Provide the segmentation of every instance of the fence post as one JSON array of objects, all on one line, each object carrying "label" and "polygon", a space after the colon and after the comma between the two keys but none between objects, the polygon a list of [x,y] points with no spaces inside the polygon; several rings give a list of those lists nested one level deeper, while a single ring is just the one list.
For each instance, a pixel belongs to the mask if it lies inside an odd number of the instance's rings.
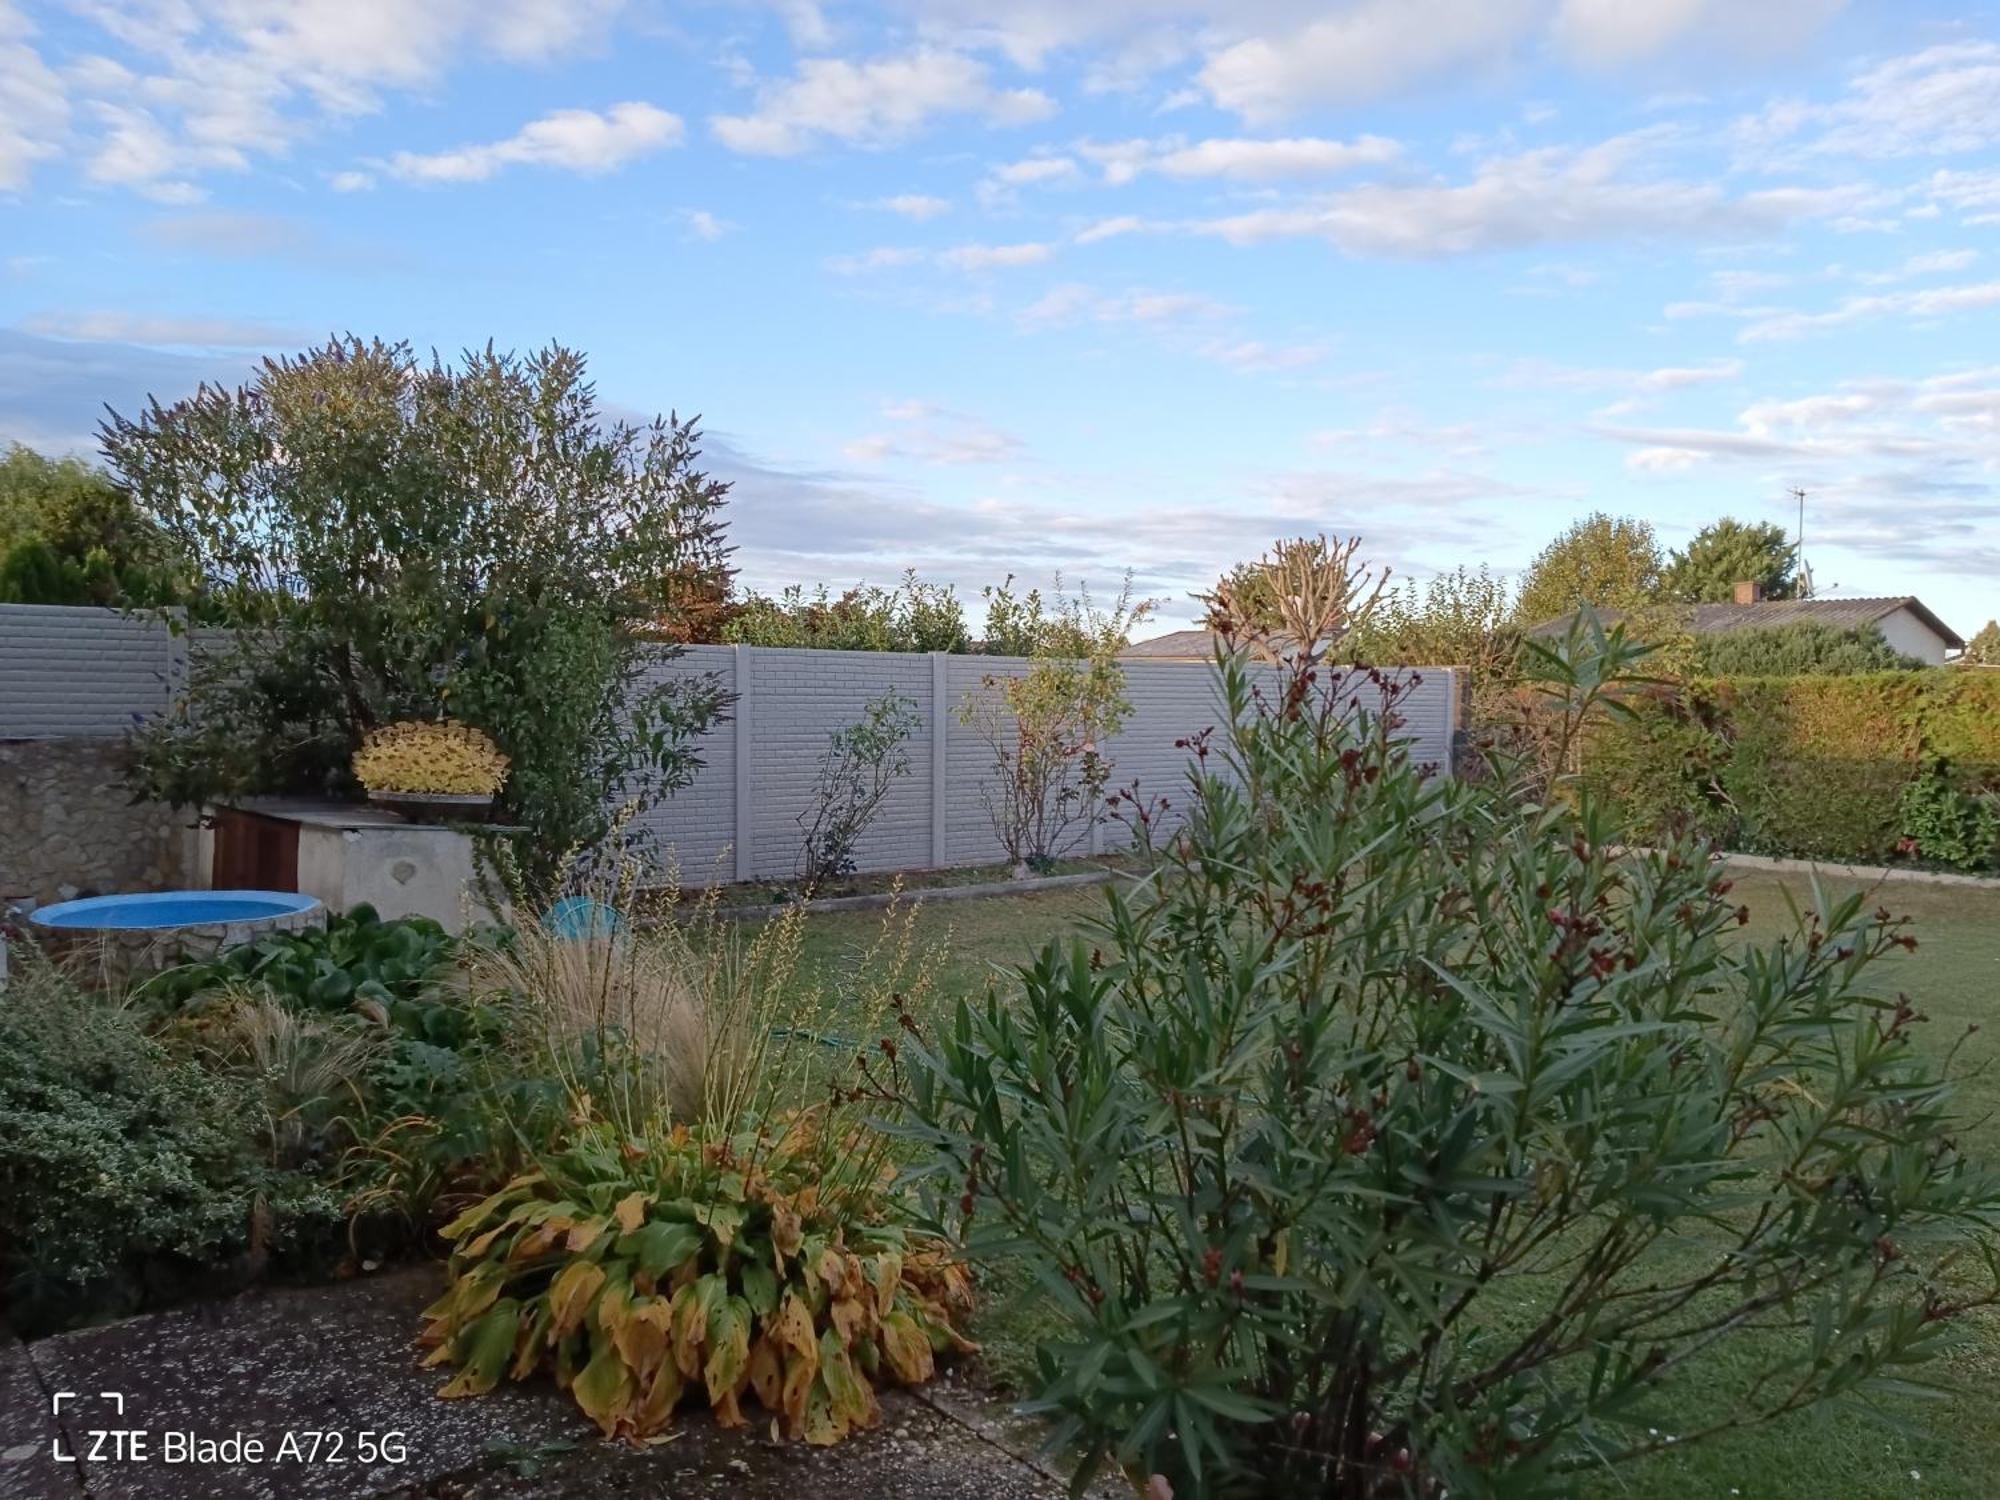
[{"label": "fence post", "polygon": [[948,842],[947,727],[949,719],[948,686],[948,653],[933,651],[931,655],[931,862],[934,867],[946,867],[950,848]]},{"label": "fence post", "polygon": [[753,704],[749,653],[755,648],[736,643],[732,646],[733,660],[732,687],[736,696],[732,708],[733,730],[734,826],[733,840],[735,876],[739,882],[753,879],[752,825],[753,807],[751,780]]}]

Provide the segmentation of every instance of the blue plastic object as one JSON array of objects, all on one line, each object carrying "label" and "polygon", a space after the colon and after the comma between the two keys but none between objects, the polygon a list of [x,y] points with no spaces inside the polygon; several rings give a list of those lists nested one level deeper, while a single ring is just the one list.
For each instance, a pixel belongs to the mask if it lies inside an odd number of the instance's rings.
[{"label": "blue plastic object", "polygon": [[621,935],[627,927],[623,918],[613,907],[589,897],[573,896],[558,900],[545,914],[544,924],[551,933],[564,940],[596,939]]},{"label": "blue plastic object", "polygon": [[102,896],[69,901],[38,908],[29,915],[32,924],[67,931],[119,929],[165,929],[266,920],[311,912],[321,905],[316,898],[295,893],[263,891],[209,891],[189,890]]}]

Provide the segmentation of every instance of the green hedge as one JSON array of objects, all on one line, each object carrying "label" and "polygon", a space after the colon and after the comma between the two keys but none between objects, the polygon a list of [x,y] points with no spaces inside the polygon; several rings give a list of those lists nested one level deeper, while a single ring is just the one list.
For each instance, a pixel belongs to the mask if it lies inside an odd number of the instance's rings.
[{"label": "green hedge", "polygon": [[1654,690],[1632,701],[1633,717],[1607,721],[1594,735],[1583,762],[1585,783],[1611,805],[1637,839],[1691,824],[1727,846],[1751,852],[1881,863],[1903,854],[1903,789],[1920,777],[1939,774],[1962,793],[2000,792],[2000,672],[1940,669],[1847,676],[1705,680]]}]

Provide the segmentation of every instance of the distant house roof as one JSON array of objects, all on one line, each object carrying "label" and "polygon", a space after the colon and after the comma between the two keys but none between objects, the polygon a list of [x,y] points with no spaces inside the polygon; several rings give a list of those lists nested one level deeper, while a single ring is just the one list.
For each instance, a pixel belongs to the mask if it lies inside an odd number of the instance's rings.
[{"label": "distant house roof", "polygon": [[[1838,630],[1860,629],[1876,624],[1905,608],[1952,649],[1963,649],[1965,642],[1914,596],[1839,599],[1766,600],[1749,603],[1709,603],[1680,606],[1687,630],[1697,634],[1719,634],[1745,629],[1769,628],[1810,621]],[[1529,633],[1538,637],[1563,634],[1572,616],[1567,615],[1535,625]],[[1599,612],[1608,623],[1622,618],[1623,611],[1609,610]]]},{"label": "distant house roof", "polygon": [[1212,661],[1216,642],[1215,634],[1205,629],[1194,628],[1175,631],[1132,643],[1118,653],[1121,659],[1135,660]]}]

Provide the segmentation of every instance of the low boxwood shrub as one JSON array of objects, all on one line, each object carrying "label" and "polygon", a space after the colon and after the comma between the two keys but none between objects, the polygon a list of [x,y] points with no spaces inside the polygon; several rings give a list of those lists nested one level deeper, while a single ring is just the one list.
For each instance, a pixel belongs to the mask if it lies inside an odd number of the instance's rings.
[{"label": "low boxwood shrub", "polygon": [[0,1259],[6,1282],[6,1320],[28,1334],[127,1313],[174,1297],[235,1286],[262,1272],[312,1262],[327,1253],[342,1219],[340,1199],[317,1174],[277,1168],[259,1138],[257,1100],[247,1084],[175,1057],[141,1030],[132,1012],[75,986],[29,955],[0,996]]},{"label": "low boxwood shrub", "polygon": [[637,1142],[602,1124],[582,1129],[559,1151],[449,1224],[451,1285],[424,1314],[423,1342],[435,1349],[430,1361],[457,1367],[442,1396],[475,1395],[547,1371],[607,1435],[641,1440],[665,1430],[684,1397],[704,1398],[724,1426],[743,1425],[742,1401],[752,1396],[787,1436],[820,1446],[878,1424],[877,1381],[917,1384],[931,1377],[935,1350],[971,1347],[956,1330],[970,1297],[966,1270],[945,1256],[940,1242],[912,1234],[883,1182],[880,1146],[829,1140],[810,1117],[774,1133],[665,1129]]},{"label": "low boxwood shrub", "polygon": [[[1489,1497],[1571,1493],[1584,1474],[1844,1396],[1909,1382],[1968,1310],[2000,1302],[2000,1177],[1961,1153],[1952,1087],[1910,1042],[1917,1006],[1896,993],[1890,959],[1916,940],[1888,912],[1830,898],[1775,941],[1752,942],[1707,845],[1686,835],[1634,856],[1587,789],[1504,765],[1484,781],[1427,779],[1400,744],[1394,689],[1378,676],[1294,658],[1260,688],[1245,651],[1221,668],[1222,724],[1200,738],[1172,827],[1144,804],[1129,812],[1158,869],[1107,901],[1082,939],[1057,942],[907,1055],[912,1130],[929,1151],[934,1216],[977,1256],[1014,1257],[1047,1289],[1065,1332],[1045,1345],[1033,1399],[1094,1467],[1110,1461],[1178,1496]],[[1559,742],[1624,701],[1622,640],[1579,626],[1560,647],[1533,654]],[[1259,653],[1336,637],[1348,589],[1323,578],[1276,591],[1300,616],[1269,632],[1222,608],[1223,631]]]}]

